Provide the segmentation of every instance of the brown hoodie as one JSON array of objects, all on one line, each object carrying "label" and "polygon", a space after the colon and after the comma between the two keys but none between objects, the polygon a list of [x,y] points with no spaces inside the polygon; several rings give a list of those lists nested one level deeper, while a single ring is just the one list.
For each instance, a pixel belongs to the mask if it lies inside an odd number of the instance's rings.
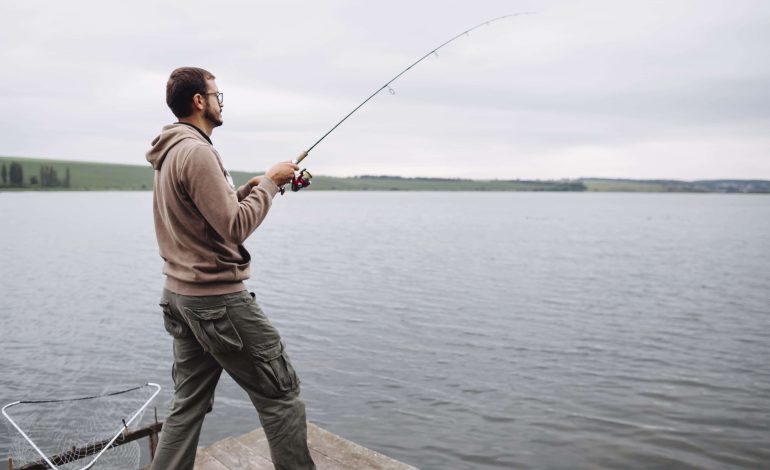
[{"label": "brown hoodie", "polygon": [[178,294],[195,296],[216,295],[235,292],[246,289],[242,281],[249,278],[249,264],[251,257],[242,244],[264,219],[279,188],[266,176],[257,187],[241,186],[236,192],[217,152],[206,136],[196,128],[185,124],[177,123],[163,127],[162,132],[154,139],[146,157],[155,169],[153,203],[156,234],[161,256],[165,261],[166,289]]}]

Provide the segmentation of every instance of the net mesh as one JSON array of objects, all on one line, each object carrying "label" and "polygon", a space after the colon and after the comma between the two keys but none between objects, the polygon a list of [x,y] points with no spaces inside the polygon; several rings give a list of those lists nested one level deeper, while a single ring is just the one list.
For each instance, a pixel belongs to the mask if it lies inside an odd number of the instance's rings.
[{"label": "net mesh", "polygon": [[[6,422],[11,438],[11,450],[15,468],[37,462],[45,463],[41,455],[32,445],[30,441],[61,470],[74,470],[86,467],[93,461],[104,446],[119,432],[137,430],[146,406],[159,389],[155,384],[146,384],[142,386],[85,397],[50,400],[32,400],[22,401],[6,408],[4,413],[29,437],[28,441],[6,418]],[[106,450],[90,468],[112,469],[119,470],[128,469],[135,470],[139,466],[141,454],[138,442],[134,441]],[[46,464],[44,468],[51,468]]]}]

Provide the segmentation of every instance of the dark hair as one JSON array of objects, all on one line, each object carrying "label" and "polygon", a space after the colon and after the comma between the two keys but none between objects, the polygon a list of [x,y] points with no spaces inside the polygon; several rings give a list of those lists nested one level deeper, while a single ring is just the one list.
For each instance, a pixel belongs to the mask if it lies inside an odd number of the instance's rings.
[{"label": "dark hair", "polygon": [[215,78],[211,73],[203,69],[194,67],[180,67],[172,72],[167,83],[166,94],[166,102],[176,117],[183,118],[192,114],[192,99],[195,94],[205,94],[207,90],[206,80]]}]

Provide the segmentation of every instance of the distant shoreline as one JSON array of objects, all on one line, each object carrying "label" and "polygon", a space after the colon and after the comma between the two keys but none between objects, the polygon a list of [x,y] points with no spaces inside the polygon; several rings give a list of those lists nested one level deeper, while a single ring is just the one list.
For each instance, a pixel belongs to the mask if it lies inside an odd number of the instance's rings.
[{"label": "distant shoreline", "polygon": [[[364,191],[472,191],[495,192],[526,191],[549,192],[622,192],[685,193],[744,193],[761,194],[770,193],[770,180],[737,180],[731,179],[691,181],[595,178],[585,178],[558,180],[484,180],[366,175],[350,177],[337,177],[318,175],[313,178],[309,190]],[[71,161],[0,156],[0,191],[148,191],[152,189],[153,171],[149,165],[136,165]],[[232,171],[232,176],[237,185],[242,184],[257,172]]]}]

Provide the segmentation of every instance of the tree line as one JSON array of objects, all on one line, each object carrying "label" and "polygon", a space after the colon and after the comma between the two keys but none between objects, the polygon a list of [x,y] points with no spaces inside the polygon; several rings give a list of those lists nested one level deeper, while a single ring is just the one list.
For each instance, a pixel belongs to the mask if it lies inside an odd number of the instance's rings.
[{"label": "tree line", "polygon": [[30,187],[37,186],[43,188],[69,188],[71,180],[70,168],[66,167],[64,176],[60,177],[57,171],[53,166],[47,165],[41,165],[39,173],[31,175],[25,180],[23,166],[17,162],[10,162],[9,166],[4,163],[0,169],[0,180],[3,186],[12,187]]}]

